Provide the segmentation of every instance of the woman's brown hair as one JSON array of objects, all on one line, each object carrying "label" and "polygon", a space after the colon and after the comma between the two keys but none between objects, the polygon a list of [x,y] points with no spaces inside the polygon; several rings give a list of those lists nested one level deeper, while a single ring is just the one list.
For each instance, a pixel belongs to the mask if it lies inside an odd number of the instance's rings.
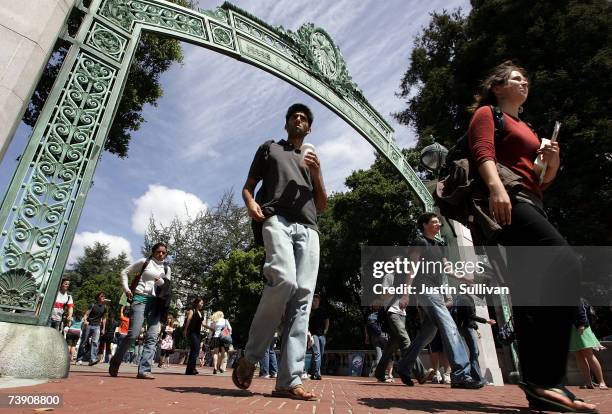
[{"label": "woman's brown hair", "polygon": [[519,72],[525,77],[527,77],[525,69],[515,64],[511,60],[507,60],[493,68],[486,79],[480,84],[478,93],[474,97],[474,103],[467,109],[471,112],[476,111],[479,107],[487,105],[497,105],[497,99],[492,89],[497,85],[502,85],[506,83],[510,77],[511,72],[515,70]]}]

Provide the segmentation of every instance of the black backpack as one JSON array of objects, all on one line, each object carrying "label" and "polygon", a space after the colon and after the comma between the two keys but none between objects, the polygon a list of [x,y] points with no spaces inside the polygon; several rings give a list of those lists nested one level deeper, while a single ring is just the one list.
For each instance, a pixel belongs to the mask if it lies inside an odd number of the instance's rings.
[{"label": "black backpack", "polygon": [[376,320],[373,320],[368,317],[366,325],[367,332],[370,337],[376,337],[381,335],[383,331],[382,330],[381,322],[380,318],[380,314],[378,311]]},{"label": "black backpack", "polygon": [[[459,222],[468,227],[469,218],[471,211],[468,201],[475,185],[484,185],[477,171],[474,171],[467,132],[458,139],[456,144],[449,150],[444,164],[440,170],[438,183],[433,195],[434,201],[442,216]],[[503,113],[498,107],[490,106],[493,115],[495,131],[493,136],[496,144],[504,130],[504,124]]]},{"label": "black backpack", "polygon": [[390,333],[390,329],[388,319],[388,312],[389,308],[388,306],[384,306],[379,308],[378,313],[378,322],[380,326],[381,332],[388,333]]},{"label": "black backpack", "polygon": [[[256,246],[264,246],[262,230],[263,230],[263,222],[257,221],[251,218],[251,227],[253,232],[254,240]],[[274,140],[268,140],[263,144],[265,149],[265,156],[266,162],[269,156],[270,148],[271,144],[274,143]],[[262,191],[261,187],[257,195]],[[257,202],[257,196],[255,196],[255,201]]]}]

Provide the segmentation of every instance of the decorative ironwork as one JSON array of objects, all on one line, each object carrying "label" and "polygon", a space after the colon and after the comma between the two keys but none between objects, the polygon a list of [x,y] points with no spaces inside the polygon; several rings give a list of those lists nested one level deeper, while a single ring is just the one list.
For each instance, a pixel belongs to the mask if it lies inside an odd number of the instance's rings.
[{"label": "decorative ironwork", "polygon": [[228,29],[224,27],[211,22],[210,24],[211,28],[213,42],[227,48],[235,49],[235,46],[233,37],[232,32]]},{"label": "decorative ironwork", "polygon": [[[228,3],[212,11],[195,11],[157,0],[102,0],[93,2],[76,38],[84,39],[84,45],[74,42],[45,105],[0,208],[0,320],[45,324],[51,310],[69,250],[107,131],[120,98],[119,94],[132,56],[126,55],[133,52],[140,30],[134,30],[138,23],[142,29],[176,37],[227,54],[228,49],[235,51],[230,55],[258,66],[305,90],[341,116],[380,151],[401,173],[428,209],[432,209],[432,198],[405,159],[393,139],[393,130],[366,100],[349,75],[344,59],[331,38],[324,30],[311,24],[302,25],[296,32],[270,26],[246,12]],[[36,318],[22,318],[20,311],[34,311]]]},{"label": "decorative ironwork", "polygon": [[[54,259],[53,249],[61,236],[64,220],[70,216],[72,201],[81,184],[81,177],[97,129],[99,119],[105,109],[105,104],[116,70],[83,53],[77,59],[55,107],[44,134],[30,163],[31,167],[21,185],[22,191],[10,210],[14,212],[4,224],[2,250],[4,258],[0,264],[0,271],[27,272],[42,287]],[[36,308],[36,302],[27,307]]]},{"label": "decorative ironwork", "polygon": [[118,61],[120,61],[124,52],[127,42],[127,38],[117,33],[116,33],[97,22],[95,22],[86,41],[87,44]]},{"label": "decorative ironwork", "polygon": [[131,31],[132,27],[135,22],[140,22],[159,27],[172,30],[176,32],[193,36],[205,39],[207,38],[204,26],[204,20],[202,18],[174,8],[168,5],[157,2],[154,0],[106,0],[101,9],[100,15],[101,15],[118,24],[126,30]]},{"label": "decorative ironwork", "polygon": [[22,269],[13,270],[0,274],[0,308],[6,307],[23,311],[34,311],[36,302],[37,290],[37,282],[29,273]]}]

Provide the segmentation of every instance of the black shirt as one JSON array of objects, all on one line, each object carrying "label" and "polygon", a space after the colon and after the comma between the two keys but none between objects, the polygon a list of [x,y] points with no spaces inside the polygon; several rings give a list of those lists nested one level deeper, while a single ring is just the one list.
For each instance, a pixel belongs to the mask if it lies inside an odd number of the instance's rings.
[{"label": "black shirt", "polygon": [[309,323],[309,330],[311,334],[319,336],[324,335],[325,329],[325,320],[329,319],[327,312],[320,307],[319,308],[311,310],[310,318]]},{"label": "black shirt", "polygon": [[429,286],[441,286],[442,284],[447,282],[447,277],[439,270],[443,270],[445,254],[445,243],[438,241],[424,237],[417,237],[412,245],[418,246],[423,266],[427,264],[427,268],[417,274],[414,282],[419,286],[416,290],[420,290],[420,285],[423,284]]},{"label": "black shirt", "polygon": [[188,327],[188,333],[200,333],[203,320],[203,316],[195,309],[194,308],[190,323]]},{"label": "black shirt", "polygon": [[107,311],[106,305],[96,303],[90,306],[88,317],[89,326],[100,326],[101,320],[105,315]]},{"label": "black shirt", "polygon": [[256,202],[261,206],[263,214],[267,217],[279,215],[291,222],[299,223],[318,231],[316,222],[317,214],[313,192],[314,187],[309,168],[301,164],[301,152],[285,140],[281,140],[277,143],[263,144],[258,148],[250,168],[248,176],[257,180],[262,180],[262,185],[255,197]]}]

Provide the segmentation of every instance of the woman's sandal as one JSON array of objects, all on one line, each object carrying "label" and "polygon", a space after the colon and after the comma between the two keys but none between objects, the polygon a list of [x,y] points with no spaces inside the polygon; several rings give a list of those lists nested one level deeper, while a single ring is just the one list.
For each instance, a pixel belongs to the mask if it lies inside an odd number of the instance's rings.
[{"label": "woman's sandal", "polygon": [[241,357],[237,362],[236,366],[233,370],[232,375],[232,380],[235,386],[241,389],[245,390],[249,388],[254,377],[255,365],[253,364],[244,357]]},{"label": "woman's sandal", "polygon": [[565,412],[591,414],[599,414],[598,410],[594,408],[584,407],[576,407],[574,404],[570,405],[562,401],[556,400],[549,397],[538,394],[536,390],[548,391],[553,392],[559,395],[567,398],[573,403],[577,402],[585,404],[583,400],[578,398],[565,387],[559,388],[548,388],[538,387],[532,384],[520,382],[519,386],[525,393],[531,410],[538,411],[546,411]]},{"label": "woman's sandal", "polygon": [[279,389],[272,391],[272,396],[275,397],[291,398],[292,399],[304,401],[317,401],[318,399],[314,393],[306,391],[304,387],[301,384],[289,389]]}]

